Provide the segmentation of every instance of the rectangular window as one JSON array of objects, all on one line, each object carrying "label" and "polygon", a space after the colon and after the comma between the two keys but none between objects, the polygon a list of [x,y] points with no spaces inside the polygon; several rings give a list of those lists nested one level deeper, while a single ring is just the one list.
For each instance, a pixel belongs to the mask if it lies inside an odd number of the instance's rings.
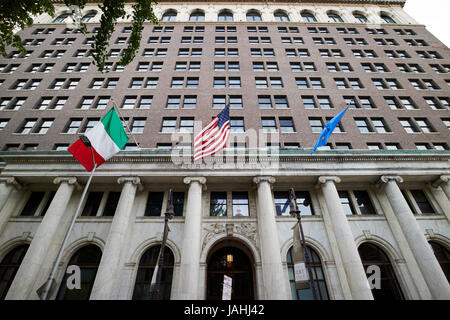
[{"label": "rectangular window", "polygon": [[350,199],[349,194],[347,191],[339,191],[338,193],[343,209],[344,207],[344,212],[346,215],[350,215],[355,214],[355,211],[352,204]]},{"label": "rectangular window", "polygon": [[161,216],[162,206],[164,194],[164,192],[149,192],[147,200],[146,208],[145,209],[144,216]]},{"label": "rectangular window", "polygon": [[359,210],[362,214],[376,214],[372,203],[369,195],[367,191],[353,191]]},{"label": "rectangular window", "polygon": [[211,192],[210,197],[210,216],[227,216],[227,196],[226,192]]},{"label": "rectangular window", "polygon": [[232,192],[232,210],[233,216],[249,216],[249,207],[248,192]]},{"label": "rectangular window", "polygon": [[89,194],[81,216],[96,216],[98,210],[100,205],[101,200],[103,196],[103,192],[89,192]]}]

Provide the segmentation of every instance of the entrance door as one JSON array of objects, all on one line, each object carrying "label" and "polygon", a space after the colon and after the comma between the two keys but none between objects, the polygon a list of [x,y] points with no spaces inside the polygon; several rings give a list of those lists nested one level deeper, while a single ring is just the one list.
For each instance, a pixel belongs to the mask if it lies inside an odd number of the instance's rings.
[{"label": "entrance door", "polygon": [[224,276],[226,275],[232,278],[232,291],[231,300],[254,300],[253,275],[252,266],[250,260],[246,254],[238,248],[232,247],[225,247],[216,251],[209,259],[207,273],[207,300],[221,300]]}]

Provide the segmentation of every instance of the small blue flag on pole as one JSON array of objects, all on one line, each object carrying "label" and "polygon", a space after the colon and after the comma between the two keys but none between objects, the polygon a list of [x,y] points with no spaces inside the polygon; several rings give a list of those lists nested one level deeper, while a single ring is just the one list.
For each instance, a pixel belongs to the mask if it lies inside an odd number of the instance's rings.
[{"label": "small blue flag on pole", "polygon": [[312,150],[310,154],[311,154],[319,147],[326,145],[327,142],[330,136],[344,114],[345,112],[348,108],[348,105],[344,110],[334,117],[327,123],[322,131],[316,144]]}]

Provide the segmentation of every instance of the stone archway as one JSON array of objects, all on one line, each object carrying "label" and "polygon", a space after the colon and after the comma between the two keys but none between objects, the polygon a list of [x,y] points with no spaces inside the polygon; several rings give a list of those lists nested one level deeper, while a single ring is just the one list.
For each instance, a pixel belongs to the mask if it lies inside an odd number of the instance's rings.
[{"label": "stone archway", "polygon": [[231,300],[251,300],[255,299],[256,293],[255,278],[255,269],[254,260],[250,250],[242,243],[234,239],[226,238],[215,245],[209,252],[207,260],[206,283],[206,300],[222,300],[222,294],[224,274],[232,278],[232,291]]}]

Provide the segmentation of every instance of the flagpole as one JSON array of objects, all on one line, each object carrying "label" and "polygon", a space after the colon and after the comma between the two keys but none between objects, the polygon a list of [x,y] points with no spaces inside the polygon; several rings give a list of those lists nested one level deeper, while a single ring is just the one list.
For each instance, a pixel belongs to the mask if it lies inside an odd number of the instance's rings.
[{"label": "flagpole", "polygon": [[[128,126],[128,122],[127,124],[126,122],[125,127],[130,135],[131,135],[136,145],[140,150],[141,148],[136,139],[135,138],[135,137],[131,131]],[[111,100],[113,104],[113,108],[114,108],[121,119],[125,123],[124,118],[121,114],[119,110],[119,109],[115,103],[114,99],[111,96]]]},{"label": "flagpole", "polygon": [[[162,274],[162,269],[164,262],[164,253],[169,231],[170,231],[168,224],[169,220],[173,217],[174,213],[173,200],[173,192],[170,188],[169,193],[167,207],[165,214],[163,239],[161,244],[160,251],[157,263],[154,272],[156,271],[156,282],[153,294],[154,300],[160,299],[160,286]],[[150,290],[153,288],[150,286]]]},{"label": "flagpole", "polygon": [[38,290],[38,294],[41,300],[47,300],[53,285],[55,282],[55,278],[56,272],[61,261],[64,250],[69,238],[70,234],[72,230],[81,208],[83,202],[92,179],[97,166],[95,160],[93,151],[92,146],[89,140],[86,136],[81,136],[80,138],[83,143],[90,148],[93,162],[94,166],[92,171],[84,188],[82,195],[80,199],[75,213],[73,217],[62,244],[60,248],[56,259],[52,267],[51,272],[48,279],[45,284],[43,291],[39,294],[39,288]]},{"label": "flagpole", "polygon": [[316,290],[315,290],[313,278],[312,269],[308,252],[306,245],[303,229],[302,227],[300,211],[297,204],[296,199],[295,192],[293,188],[290,188],[291,208],[291,213],[295,213],[296,215],[301,236],[301,244],[303,249],[306,266],[308,270],[310,287],[311,287],[314,301],[315,300],[317,300]]}]

